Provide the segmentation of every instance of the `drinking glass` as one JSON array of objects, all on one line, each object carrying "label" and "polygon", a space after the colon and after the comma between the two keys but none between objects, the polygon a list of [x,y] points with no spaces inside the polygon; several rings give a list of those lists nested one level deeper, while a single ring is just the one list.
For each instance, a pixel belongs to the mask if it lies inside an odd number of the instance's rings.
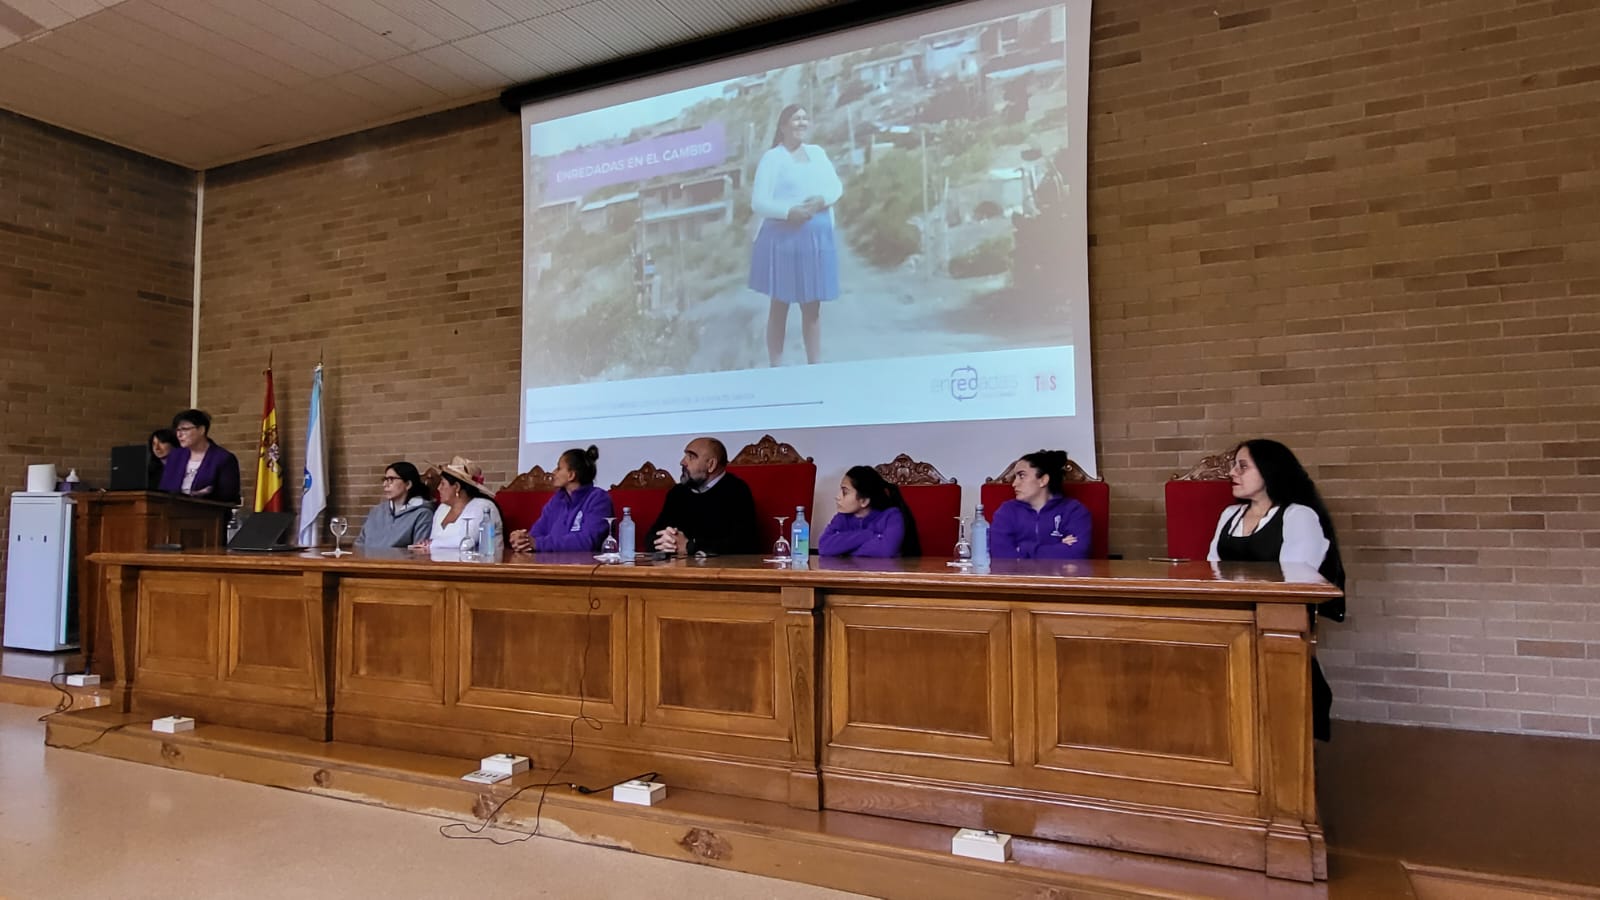
[{"label": "drinking glass", "polygon": [[338,557],[345,555],[350,555],[350,551],[341,550],[341,540],[348,529],[348,520],[343,516],[334,516],[329,519],[328,527],[335,539],[335,547],[333,551],[326,551],[323,555]]},{"label": "drinking glass", "polygon": [[773,546],[773,558],[777,561],[788,561],[792,559],[790,542],[786,536],[785,524],[789,517],[785,516],[774,516],[778,523],[778,537]]},{"label": "drinking glass", "polygon": [[958,527],[958,536],[954,548],[955,560],[949,564],[960,567],[966,567],[971,565],[972,546],[968,536],[968,520],[963,516],[956,516]]},{"label": "drinking glass", "polygon": [[463,561],[474,561],[477,557],[477,535],[473,526],[474,518],[463,516],[461,520],[464,527],[464,533],[459,545],[459,558]]},{"label": "drinking glass", "polygon": [[607,531],[598,560],[604,562],[621,562],[621,557],[619,551],[620,545],[617,537],[612,532],[613,523],[617,520],[615,516],[609,516],[604,518],[607,524]]}]

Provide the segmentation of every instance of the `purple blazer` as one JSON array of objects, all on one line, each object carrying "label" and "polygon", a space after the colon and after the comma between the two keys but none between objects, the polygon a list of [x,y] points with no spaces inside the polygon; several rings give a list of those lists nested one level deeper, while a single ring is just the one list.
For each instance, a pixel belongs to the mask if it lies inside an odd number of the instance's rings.
[{"label": "purple blazer", "polygon": [[[1090,555],[1092,522],[1089,511],[1078,501],[1059,495],[1050,498],[1038,512],[1020,500],[1008,500],[996,510],[989,532],[990,555],[995,559],[1084,559]],[[1068,545],[1061,542],[1069,534],[1077,537],[1076,543]]]},{"label": "purple blazer", "polygon": [[537,552],[577,551],[593,552],[600,549],[607,532],[606,518],[613,515],[613,505],[606,491],[588,484],[569,494],[566,490],[559,490],[546,503],[539,518],[528,531]]},{"label": "purple blazer", "polygon": [[[210,486],[213,490],[200,498],[225,503],[237,503],[240,499],[240,472],[238,460],[230,451],[213,442],[207,450],[191,487],[191,493]],[[158,489],[166,492],[181,493],[186,467],[190,452],[181,446],[173,448],[166,458]]]},{"label": "purple blazer", "polygon": [[822,556],[900,557],[905,530],[902,512],[898,508],[889,507],[882,509],[872,509],[865,518],[839,512],[834,516],[817,542],[818,553]]}]

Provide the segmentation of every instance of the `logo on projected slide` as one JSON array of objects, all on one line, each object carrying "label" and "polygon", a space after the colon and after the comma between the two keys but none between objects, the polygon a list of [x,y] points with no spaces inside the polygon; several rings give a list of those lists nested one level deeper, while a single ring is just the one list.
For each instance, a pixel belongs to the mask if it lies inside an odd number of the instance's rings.
[{"label": "logo on projected slide", "polygon": [[949,377],[934,380],[931,386],[931,392],[936,393],[948,392],[953,399],[960,401],[976,399],[981,395],[988,397],[1003,397],[1015,395],[1018,387],[1018,379],[1014,376],[1005,375],[997,376],[981,376],[976,368],[969,366],[962,366],[952,370]]},{"label": "logo on projected slide", "polygon": [[952,397],[958,401],[974,399],[978,396],[979,380],[977,370],[969,366],[957,368],[951,372],[950,381],[950,392]]}]

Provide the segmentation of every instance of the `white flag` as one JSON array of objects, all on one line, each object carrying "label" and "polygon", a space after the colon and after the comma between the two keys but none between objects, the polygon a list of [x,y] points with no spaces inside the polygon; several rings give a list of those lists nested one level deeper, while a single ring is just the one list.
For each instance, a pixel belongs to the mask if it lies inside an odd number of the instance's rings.
[{"label": "white flag", "polygon": [[317,517],[325,510],[328,496],[326,450],[324,436],[322,402],[323,367],[320,362],[315,369],[308,417],[308,431],[303,488],[299,518],[298,543],[304,546],[316,546],[318,541]]}]

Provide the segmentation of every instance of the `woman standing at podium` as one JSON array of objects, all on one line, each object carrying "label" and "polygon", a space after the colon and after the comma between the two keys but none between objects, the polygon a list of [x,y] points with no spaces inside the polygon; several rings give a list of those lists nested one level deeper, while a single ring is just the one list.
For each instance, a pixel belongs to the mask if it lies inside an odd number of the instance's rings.
[{"label": "woman standing at podium", "polygon": [[210,416],[199,409],[188,409],[175,416],[171,426],[180,446],[168,454],[159,485],[159,490],[236,505],[240,498],[240,472],[237,458],[229,451],[209,439]]}]

